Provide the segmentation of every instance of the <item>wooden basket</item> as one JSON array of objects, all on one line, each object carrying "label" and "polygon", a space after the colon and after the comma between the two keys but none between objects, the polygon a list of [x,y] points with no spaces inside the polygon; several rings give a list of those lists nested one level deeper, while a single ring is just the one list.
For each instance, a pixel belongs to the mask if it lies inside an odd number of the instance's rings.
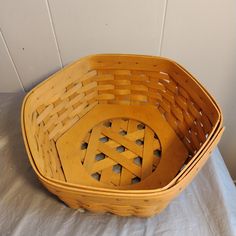
[{"label": "wooden basket", "polygon": [[202,86],[184,69],[176,63],[167,59],[158,57],[131,55],[95,55],[81,59],[58,72],[32,90],[25,98],[22,108],[22,130],[28,155],[33,168],[44,186],[71,207],[76,208],[82,207],[97,212],[111,212],[121,215],[149,216],[159,212],[166,207],[170,200],[177,196],[187,185],[201,168],[218,142],[222,134],[222,114],[217,104]]}]

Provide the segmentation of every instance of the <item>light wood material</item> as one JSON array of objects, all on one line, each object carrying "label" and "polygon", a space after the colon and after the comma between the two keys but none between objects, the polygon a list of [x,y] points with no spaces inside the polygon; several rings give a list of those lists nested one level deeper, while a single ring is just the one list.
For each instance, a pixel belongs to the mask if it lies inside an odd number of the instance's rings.
[{"label": "light wood material", "polygon": [[[64,172],[67,181],[71,183],[109,188],[132,189],[151,189],[163,187],[169,183],[176,175],[188,157],[188,152],[186,148],[169,125],[164,119],[159,111],[153,106],[121,105],[101,104],[98,105],[79,120],[74,126],[58,139],[57,144],[58,151]],[[117,179],[117,185],[110,181],[109,184],[103,182],[102,163],[105,163],[104,167],[107,173],[109,166],[111,175],[113,171]],[[131,173],[126,175],[126,179],[122,178],[125,183],[131,183],[133,180],[140,183],[124,186],[120,182],[121,174],[124,169]],[[104,155],[104,159],[96,161],[96,155]],[[134,134],[139,131],[144,131],[137,138]],[[96,175],[100,181],[95,181],[91,176]],[[118,164],[120,167],[120,171],[115,170]],[[160,157],[157,157],[155,152],[161,153]],[[86,151],[84,151],[83,144],[86,144]],[[160,159],[158,167],[156,159]],[[105,143],[101,140],[105,138]]]},{"label": "light wood material", "polygon": [[[129,215],[148,216],[158,212],[166,207],[170,200],[177,196],[188,184],[204,164],[213,148],[217,143],[222,134],[222,113],[214,100],[202,86],[183,68],[173,61],[158,57],[130,55],[95,55],[80,60],[58,72],[32,90],[26,97],[22,109],[22,129],[26,147],[32,166],[43,184],[52,192],[57,195],[71,207],[76,208],[81,207],[98,212],[108,211],[121,215]],[[151,154],[155,150],[162,157],[154,159]],[[105,137],[109,137],[108,143],[97,141]],[[102,125],[107,120],[111,122],[111,127]],[[143,129],[137,130],[137,124],[145,125]],[[124,146],[123,152],[116,151],[119,146]],[[119,134],[119,129],[128,133],[123,136]],[[90,155],[104,154],[93,159]],[[83,142],[88,143],[87,147],[81,148]],[[141,140],[141,146],[136,143],[137,138]],[[82,179],[77,179],[80,171]],[[156,134],[158,138],[151,139]]]}]

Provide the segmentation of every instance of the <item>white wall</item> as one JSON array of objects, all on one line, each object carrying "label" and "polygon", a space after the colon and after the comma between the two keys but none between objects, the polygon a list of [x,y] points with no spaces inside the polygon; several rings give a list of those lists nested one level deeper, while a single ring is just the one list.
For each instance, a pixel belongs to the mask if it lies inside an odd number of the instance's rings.
[{"label": "white wall", "polygon": [[113,53],[129,53],[152,54],[158,54],[160,40],[162,20],[164,12],[164,0],[149,0],[147,5],[147,0],[102,0],[98,1],[90,0],[66,0],[52,0],[49,2],[58,41],[62,60],[64,65],[83,56],[90,54],[108,52]]},{"label": "white wall", "polygon": [[172,58],[180,63],[199,79],[217,100],[221,106],[224,116],[226,130],[220,144],[220,148],[227,166],[231,173],[232,177],[236,180],[236,93],[236,1],[232,0],[200,0],[196,1],[192,0],[184,0],[176,1],[172,0],[168,2],[162,47],[162,55]]},{"label": "white wall", "polygon": [[17,1],[9,0],[0,2],[0,92],[15,92],[29,89],[65,65],[82,56],[95,53],[129,53],[161,55],[175,59],[197,77],[215,97],[223,109],[225,120],[225,124],[227,128],[220,145],[225,161],[234,179],[236,179],[236,145],[234,145],[234,137],[236,137],[236,126],[234,120],[236,116],[236,96],[234,92],[236,88],[235,78],[236,54],[236,2],[232,0],[221,1],[217,0],[181,0],[177,1],[171,0],[131,0],[127,1],[103,0],[98,1],[86,0],[51,0],[37,1],[27,0]]}]

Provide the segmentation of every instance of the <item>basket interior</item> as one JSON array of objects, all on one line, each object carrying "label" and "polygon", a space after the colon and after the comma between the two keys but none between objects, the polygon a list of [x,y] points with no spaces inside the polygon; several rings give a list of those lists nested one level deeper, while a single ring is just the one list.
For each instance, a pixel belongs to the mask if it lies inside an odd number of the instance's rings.
[{"label": "basket interior", "polygon": [[[99,105],[139,107],[140,112],[147,107],[151,107],[158,112],[171,129],[186,151],[185,159],[180,161],[181,165],[174,172],[174,176],[180,171],[183,165],[187,164],[205,142],[217,124],[219,117],[219,113],[212,100],[202,87],[184,70],[176,64],[166,59],[153,57],[122,55],[97,55],[80,60],[60,71],[31,91],[26,99],[23,111],[24,119],[24,130],[35,167],[43,176],[66,182],[71,182],[66,175],[57,144],[63,136],[72,131],[76,125]],[[110,124],[113,129],[119,126],[117,131],[121,136],[125,134],[131,136],[130,131],[134,132],[149,129],[155,142],[152,151],[152,161],[148,166],[150,173],[158,171],[158,167],[162,160],[161,140],[158,139],[159,135],[152,130],[152,125],[148,125],[141,121],[128,117],[124,115],[111,119],[103,120],[103,124]],[[122,175],[127,175],[127,169],[123,168],[120,172],[120,163],[112,164],[104,175],[100,172],[90,173],[93,177],[106,182],[106,177],[113,181],[111,186],[135,185],[147,178],[146,174],[138,177],[129,173],[129,178],[122,178]],[[93,128],[87,131],[82,139],[83,143],[76,143],[79,148],[88,151],[87,145],[92,132],[95,132],[100,123],[95,122]],[[137,167],[144,160],[142,155],[135,154],[131,159]],[[107,156],[102,152],[95,154],[95,160],[102,161]],[[144,147],[145,136],[141,131],[139,140]],[[118,151],[124,147],[117,144],[112,147]],[[156,188],[155,184],[151,181],[147,186],[151,188]],[[99,138],[106,140],[108,135],[101,134]],[[78,156],[80,163],[84,162],[83,156]],[[132,125],[137,130],[132,130]],[[139,186],[144,189],[144,184]],[[159,157],[154,159],[155,155]],[[139,146],[136,142],[134,145]]]},{"label": "basket interior", "polygon": [[165,186],[173,179],[188,157],[188,151],[170,126],[163,118],[160,112],[152,106],[105,104],[99,104],[86,114],[69,130],[59,138],[56,144],[59,155],[66,179],[69,183],[81,184],[89,186],[97,187],[125,189],[140,189],[159,188]]}]

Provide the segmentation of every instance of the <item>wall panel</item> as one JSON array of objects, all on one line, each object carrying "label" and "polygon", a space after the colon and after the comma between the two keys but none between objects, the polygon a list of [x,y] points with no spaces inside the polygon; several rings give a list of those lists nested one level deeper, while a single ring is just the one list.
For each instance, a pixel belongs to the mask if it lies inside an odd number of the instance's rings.
[{"label": "wall panel", "polygon": [[159,54],[159,47],[164,7],[165,0],[152,0],[148,1],[142,0],[129,0],[131,1],[122,0],[118,1],[114,0],[102,0],[98,1],[88,0],[70,0],[66,1],[62,0],[50,0],[49,2],[57,35],[63,63],[66,64],[88,54],[101,53],[120,53]]},{"label": "wall panel", "polygon": [[236,48],[236,2],[233,0],[219,1],[221,0],[210,0],[206,1],[202,0],[197,1],[191,0],[182,0],[178,1],[168,1],[162,48],[162,56],[171,57],[183,65],[198,78],[213,95],[222,107],[225,119],[226,130],[221,141],[220,146],[224,159],[234,179],[236,179],[236,147],[235,143],[236,131],[236,124],[235,120],[236,114]]},{"label": "wall panel", "polygon": [[60,68],[60,60],[53,33],[50,20],[46,1],[41,1],[23,0],[19,1],[9,0],[7,1],[2,1],[0,9],[0,26],[5,38],[14,62],[18,71],[20,77],[25,88],[28,89],[40,81],[44,79],[49,75]]}]

